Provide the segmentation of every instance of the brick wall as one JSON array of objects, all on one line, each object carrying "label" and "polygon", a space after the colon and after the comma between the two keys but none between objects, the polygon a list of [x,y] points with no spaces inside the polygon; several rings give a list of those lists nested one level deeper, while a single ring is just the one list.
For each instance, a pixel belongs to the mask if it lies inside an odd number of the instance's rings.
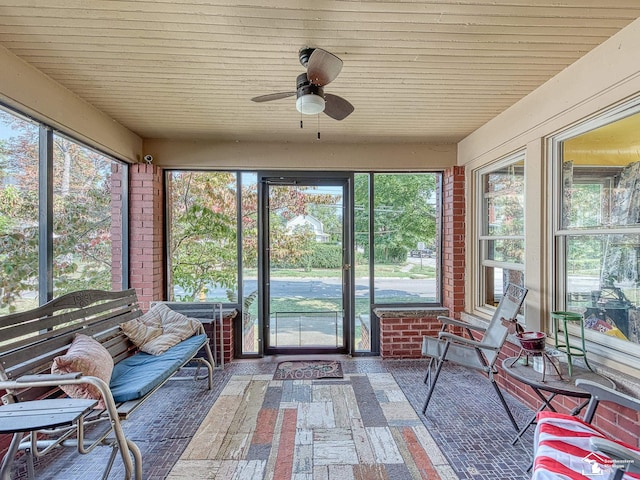
[{"label": "brick wall", "polygon": [[144,164],[135,164],[130,166],[130,285],[135,288],[140,303],[143,310],[147,310],[151,301],[165,299],[165,294],[163,289],[164,269],[164,259],[165,253],[163,247],[164,232],[163,227],[164,204],[163,181],[162,170],[156,166]]},{"label": "brick wall", "polygon": [[[593,423],[601,429],[609,436],[640,448],[640,439],[638,427],[640,420],[640,413],[623,407],[612,408],[609,404],[603,403],[599,405],[595,419]],[[496,378],[501,388],[513,395],[535,410],[542,405],[542,401],[538,398],[530,387],[519,382],[501,371]],[[557,396],[550,402],[558,412],[569,413],[576,407],[582,403],[585,399]],[[506,341],[501,351],[499,359],[496,364],[500,369],[504,358],[517,356],[521,350],[519,346]]]},{"label": "brick wall", "polygon": [[414,311],[396,312],[391,309],[377,308],[374,313],[380,318],[380,354],[383,359],[394,358],[400,358],[404,359],[421,357],[421,352],[423,336],[436,336],[441,327],[441,323],[437,319],[438,315],[448,314],[447,310],[435,310],[427,312]]},{"label": "brick wall", "polygon": [[225,354],[225,363],[231,362],[234,357],[233,327],[233,318],[229,317],[224,318],[223,326],[224,334],[223,338],[223,342]]},{"label": "brick wall", "polygon": [[[236,315],[236,311],[231,315],[225,315],[223,319],[223,336],[222,341],[224,352],[224,364],[231,362],[234,356],[233,329],[233,322]],[[205,323],[203,324],[205,331],[209,338],[212,352],[218,351],[218,355],[214,354],[217,365],[221,365],[221,359],[219,350],[221,330],[220,329],[220,324],[216,322],[215,325],[215,338],[213,333],[214,323]],[[216,340],[217,345],[214,345],[214,337]]]}]

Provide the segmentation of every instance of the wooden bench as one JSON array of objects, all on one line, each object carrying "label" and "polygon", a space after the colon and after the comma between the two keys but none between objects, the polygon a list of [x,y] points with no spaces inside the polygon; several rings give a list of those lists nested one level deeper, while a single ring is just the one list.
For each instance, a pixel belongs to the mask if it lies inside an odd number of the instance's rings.
[{"label": "wooden bench", "polygon": [[[135,291],[132,289],[120,292],[110,292],[95,290],[79,291],[62,296],[32,310],[0,317],[0,388],[3,404],[66,398],[60,385],[93,385],[99,390],[104,401],[104,409],[97,409],[65,428],[58,428],[44,436],[34,431],[16,434],[0,469],[0,478],[8,480],[12,461],[19,449],[29,452],[27,465],[31,476],[33,469],[33,458],[43,455],[57,445],[76,447],[80,453],[88,453],[99,445],[112,446],[113,450],[105,471],[105,479],[119,451],[125,467],[125,478],[142,478],[141,452],[135,443],[125,437],[120,421],[125,419],[187,363],[194,362],[207,368],[207,375],[199,375],[200,368],[196,369],[195,379],[207,379],[209,390],[213,385],[213,359],[208,339],[201,325],[195,335],[184,340],[160,355],[151,355],[139,351],[121,329],[119,325],[142,316]],[[104,346],[111,356],[115,366],[110,384],[94,376],[84,376],[80,373],[51,375],[51,368],[55,357],[65,354],[77,334],[90,336]],[[196,356],[202,348],[206,358]],[[178,376],[173,378],[188,379],[193,377]]]},{"label": "wooden bench", "polygon": [[568,415],[549,411],[538,412],[534,443],[533,480],[572,479],[608,479],[623,480],[640,479],[640,449],[635,445],[627,445],[621,442],[612,440],[591,424],[597,408],[601,402],[612,402],[615,408],[627,408],[640,412],[640,400],[588,380],[577,380],[575,385],[592,394],[583,419]]}]

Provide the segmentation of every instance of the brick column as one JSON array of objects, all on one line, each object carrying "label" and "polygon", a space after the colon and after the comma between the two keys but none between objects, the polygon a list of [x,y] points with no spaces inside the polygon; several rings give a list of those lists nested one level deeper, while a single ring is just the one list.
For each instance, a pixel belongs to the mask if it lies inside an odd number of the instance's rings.
[{"label": "brick column", "polygon": [[136,289],[137,295],[142,308],[147,311],[150,301],[164,299],[163,283],[164,273],[164,256],[163,241],[164,231],[163,227],[164,197],[162,170],[158,166],[143,164],[135,164],[130,166],[130,282],[132,287]]},{"label": "brick column", "polygon": [[443,260],[442,296],[443,306],[449,309],[450,315],[455,318],[459,318],[460,314],[464,309],[465,279],[465,172],[464,167],[455,166],[445,170],[443,174],[443,181],[442,190],[443,200],[442,204],[443,212],[442,216],[443,228],[442,248]]},{"label": "brick column", "polygon": [[225,316],[223,320],[223,330],[224,328],[223,342],[225,354],[225,363],[230,363],[235,355],[234,349],[233,332],[233,317]]},{"label": "brick column", "polygon": [[[222,341],[220,340],[221,332],[219,322],[213,322],[203,323],[204,330],[208,337],[211,349],[214,354],[217,366],[221,364],[220,345],[221,342],[224,352],[224,363],[226,364],[231,362],[234,357],[234,347],[233,324],[238,312],[234,309],[233,311],[227,312],[223,315],[222,327],[223,329]],[[215,333],[213,330],[215,327]],[[214,338],[216,339],[214,344]]]},{"label": "brick column", "polygon": [[111,171],[111,225],[110,229],[112,262],[111,269],[111,289],[115,291],[120,291],[123,287],[122,263],[123,245],[123,232],[122,228],[123,214],[122,210],[123,206],[123,193],[122,189],[123,173],[123,165],[117,162],[112,162]]}]

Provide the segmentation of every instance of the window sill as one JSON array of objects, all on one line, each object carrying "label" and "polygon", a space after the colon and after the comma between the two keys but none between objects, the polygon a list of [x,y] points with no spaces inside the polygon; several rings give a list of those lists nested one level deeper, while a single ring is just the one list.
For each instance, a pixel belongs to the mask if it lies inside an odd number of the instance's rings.
[{"label": "window sill", "polygon": [[373,311],[379,319],[390,318],[434,318],[440,315],[449,315],[449,310],[443,307],[378,307],[373,309]]}]

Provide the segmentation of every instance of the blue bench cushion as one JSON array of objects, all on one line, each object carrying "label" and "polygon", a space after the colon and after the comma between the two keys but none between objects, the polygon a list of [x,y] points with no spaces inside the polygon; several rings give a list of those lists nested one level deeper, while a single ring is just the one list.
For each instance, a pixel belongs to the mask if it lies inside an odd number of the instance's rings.
[{"label": "blue bench cushion", "polygon": [[170,348],[160,355],[156,355],[140,352],[117,363],[114,367],[110,383],[110,388],[115,402],[123,402],[140,398],[147,394],[170,377],[176,370],[195,355],[198,351],[208,340],[206,334],[201,334],[189,338]]}]

